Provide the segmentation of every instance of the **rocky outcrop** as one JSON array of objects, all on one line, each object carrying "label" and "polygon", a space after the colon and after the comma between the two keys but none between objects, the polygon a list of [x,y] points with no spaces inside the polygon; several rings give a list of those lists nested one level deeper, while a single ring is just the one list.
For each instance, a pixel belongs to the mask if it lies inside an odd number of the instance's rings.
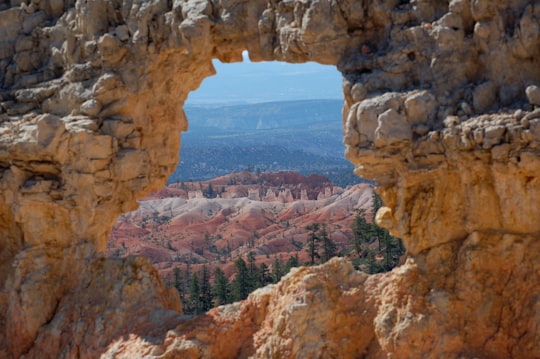
[{"label": "rocky outcrop", "polygon": [[[540,357],[538,294],[538,234],[540,111],[537,106],[540,81],[540,7],[532,0],[375,1],[329,0],[266,1],[144,0],[126,1],[14,0],[0,2],[0,187],[4,200],[0,204],[0,353],[2,357],[95,357],[106,352],[111,356],[141,348],[141,355],[192,357],[303,357],[311,355],[346,357],[365,355],[376,357]],[[189,323],[169,310],[178,309],[178,299],[170,296],[151,267],[138,260],[114,261],[99,258],[116,216],[137,206],[134,199],[162,186],[176,165],[181,133],[188,125],[181,108],[188,93],[214,72],[210,59],[241,61],[241,51],[248,50],[252,60],[313,61],[337,66],[344,76],[344,138],[348,156],[362,176],[377,180],[386,206],[376,215],[379,221],[404,240],[410,256],[406,264],[391,273],[367,278],[337,260],[324,267],[296,271],[280,284],[255,293],[245,302],[217,309]]]}]

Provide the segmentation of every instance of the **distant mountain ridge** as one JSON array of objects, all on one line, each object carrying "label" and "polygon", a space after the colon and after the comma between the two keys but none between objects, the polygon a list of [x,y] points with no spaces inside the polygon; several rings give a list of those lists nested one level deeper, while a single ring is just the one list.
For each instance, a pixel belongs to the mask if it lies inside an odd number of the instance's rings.
[{"label": "distant mountain ridge", "polygon": [[[324,99],[314,100],[277,101],[249,104],[224,106],[220,105],[185,105],[185,111],[190,121],[190,130],[215,128],[222,130],[260,130],[311,126],[317,123],[339,123],[341,116],[341,110],[344,100]],[[335,126],[328,126],[327,130],[335,129]]]},{"label": "distant mountain ridge", "polygon": [[179,166],[170,178],[168,183],[209,179],[235,171],[249,170],[272,171],[292,170],[305,174],[316,173],[329,176],[334,183],[344,186],[362,181],[353,174],[353,167],[344,157],[343,153],[341,116],[342,100],[322,99],[317,100],[279,101],[254,104],[222,106],[224,105],[186,106],[185,110],[189,121],[189,131],[183,134]]}]

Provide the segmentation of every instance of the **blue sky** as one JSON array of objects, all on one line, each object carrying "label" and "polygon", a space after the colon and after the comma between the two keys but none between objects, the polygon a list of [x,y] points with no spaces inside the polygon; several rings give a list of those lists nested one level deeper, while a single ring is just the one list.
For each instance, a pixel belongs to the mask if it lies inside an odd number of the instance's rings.
[{"label": "blue sky", "polygon": [[251,103],[288,100],[313,99],[342,99],[341,87],[342,81],[341,75],[334,66],[322,65],[313,62],[302,64],[291,64],[280,62],[261,62],[257,63],[249,62],[246,51],[244,54],[244,62],[228,64],[224,64],[217,60],[213,60],[217,74],[204,80],[200,88],[190,94],[187,103],[193,105],[210,104],[228,104]]}]

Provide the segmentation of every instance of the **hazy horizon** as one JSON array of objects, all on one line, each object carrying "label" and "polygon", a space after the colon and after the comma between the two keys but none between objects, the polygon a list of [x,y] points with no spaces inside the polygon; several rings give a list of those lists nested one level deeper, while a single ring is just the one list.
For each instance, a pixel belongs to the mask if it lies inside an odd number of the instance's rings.
[{"label": "hazy horizon", "polygon": [[320,64],[312,62],[301,64],[291,64],[277,61],[267,62],[250,62],[247,52],[243,52],[244,61],[236,63],[222,63],[218,60],[212,61],[216,70],[216,75],[206,78],[198,89],[190,93],[185,105],[223,104],[221,105],[297,100],[320,99],[342,99],[342,79],[341,75],[334,66]]}]

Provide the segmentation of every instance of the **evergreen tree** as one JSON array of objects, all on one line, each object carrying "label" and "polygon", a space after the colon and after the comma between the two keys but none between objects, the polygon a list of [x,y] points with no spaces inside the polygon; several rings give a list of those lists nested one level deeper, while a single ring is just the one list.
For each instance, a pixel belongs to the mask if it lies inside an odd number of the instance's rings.
[{"label": "evergreen tree", "polygon": [[374,218],[377,212],[382,206],[382,200],[380,196],[374,191],[373,190],[372,199],[372,204],[373,218]]},{"label": "evergreen tree", "polygon": [[201,308],[202,312],[205,312],[212,308],[212,300],[213,298],[212,293],[212,289],[210,283],[210,274],[206,265],[202,266],[201,281],[200,288]]},{"label": "evergreen tree", "polygon": [[273,279],[270,270],[266,264],[265,263],[261,263],[261,264],[258,271],[259,272],[259,276],[258,283],[261,284],[257,287],[262,287],[267,285],[268,284],[272,283]]},{"label": "evergreen tree", "polygon": [[283,263],[284,262],[280,259],[282,258],[275,257],[274,260],[271,273],[273,280],[274,283],[278,283],[284,274]]},{"label": "evergreen tree", "polygon": [[363,249],[368,242],[369,244],[369,238],[371,231],[371,224],[368,224],[365,218],[365,209],[360,209],[357,214],[352,225],[353,237],[353,246],[359,258],[360,257],[364,257],[366,254]]},{"label": "evergreen tree", "polygon": [[285,273],[289,273],[292,268],[301,266],[300,265],[299,259],[298,257],[298,253],[296,253],[295,256],[290,256],[286,263],[285,264]]},{"label": "evergreen tree", "polygon": [[322,243],[322,251],[321,262],[324,263],[331,259],[333,257],[337,255],[337,247],[335,243],[331,239],[326,229],[326,224],[322,224],[321,228],[318,235],[319,239]]},{"label": "evergreen tree", "polygon": [[230,286],[229,281],[224,272],[218,266],[214,272],[214,285],[213,290],[214,302],[217,306],[226,304],[230,303]]},{"label": "evergreen tree", "polygon": [[235,301],[242,300],[246,298],[250,292],[250,280],[247,266],[245,261],[240,257],[234,262],[235,268],[235,277],[232,283],[232,296]]},{"label": "evergreen tree", "polygon": [[199,279],[197,273],[193,273],[191,279],[189,294],[190,294],[189,303],[189,308],[190,312],[194,314],[198,314],[202,313],[202,308],[201,304]]},{"label": "evergreen tree", "polygon": [[210,198],[214,198],[216,194],[213,188],[211,183],[209,183],[207,188],[204,193],[205,197]]},{"label": "evergreen tree", "polygon": [[388,231],[385,230],[380,240],[382,248],[382,252],[384,253],[384,266],[386,271],[388,271],[395,267],[399,264],[400,257],[405,253],[405,249],[400,239],[391,236]]},{"label": "evergreen tree", "polygon": [[[359,258],[354,261],[356,266],[364,270],[369,273],[378,273],[388,271],[398,265],[400,257],[406,252],[400,239],[391,236],[387,230],[378,226],[375,222],[369,223],[365,220],[365,210],[359,210],[352,226],[353,236],[353,246],[357,253]],[[372,211],[374,216],[382,205],[382,201],[378,195],[374,192],[372,203]],[[372,244],[376,241],[376,248]]]},{"label": "evergreen tree", "polygon": [[[190,294],[189,293],[188,291],[191,285],[191,279],[192,274],[191,269],[191,261],[187,261],[186,268],[183,280],[184,285],[183,287],[185,290],[186,294]],[[187,299],[184,295],[184,299],[183,304],[187,307],[189,307],[189,302],[188,304]]]},{"label": "evergreen tree", "polygon": [[247,264],[249,280],[249,290],[250,292],[255,289],[263,285],[260,281],[259,272],[259,271],[257,266],[255,262],[256,260],[255,252],[251,251],[250,251],[247,256],[248,262]]},{"label": "evergreen tree", "polygon": [[173,269],[173,277],[174,277],[173,281],[173,285],[179,293],[180,298],[182,302],[183,304],[185,299],[184,297],[185,295],[184,287],[185,289],[184,283],[184,279],[182,276],[181,270],[178,266]]},{"label": "evergreen tree", "polygon": [[310,265],[315,265],[315,258],[321,258],[318,252],[320,239],[318,233],[320,226],[318,223],[312,223],[305,228],[310,231],[306,244],[306,250],[310,258]]}]

